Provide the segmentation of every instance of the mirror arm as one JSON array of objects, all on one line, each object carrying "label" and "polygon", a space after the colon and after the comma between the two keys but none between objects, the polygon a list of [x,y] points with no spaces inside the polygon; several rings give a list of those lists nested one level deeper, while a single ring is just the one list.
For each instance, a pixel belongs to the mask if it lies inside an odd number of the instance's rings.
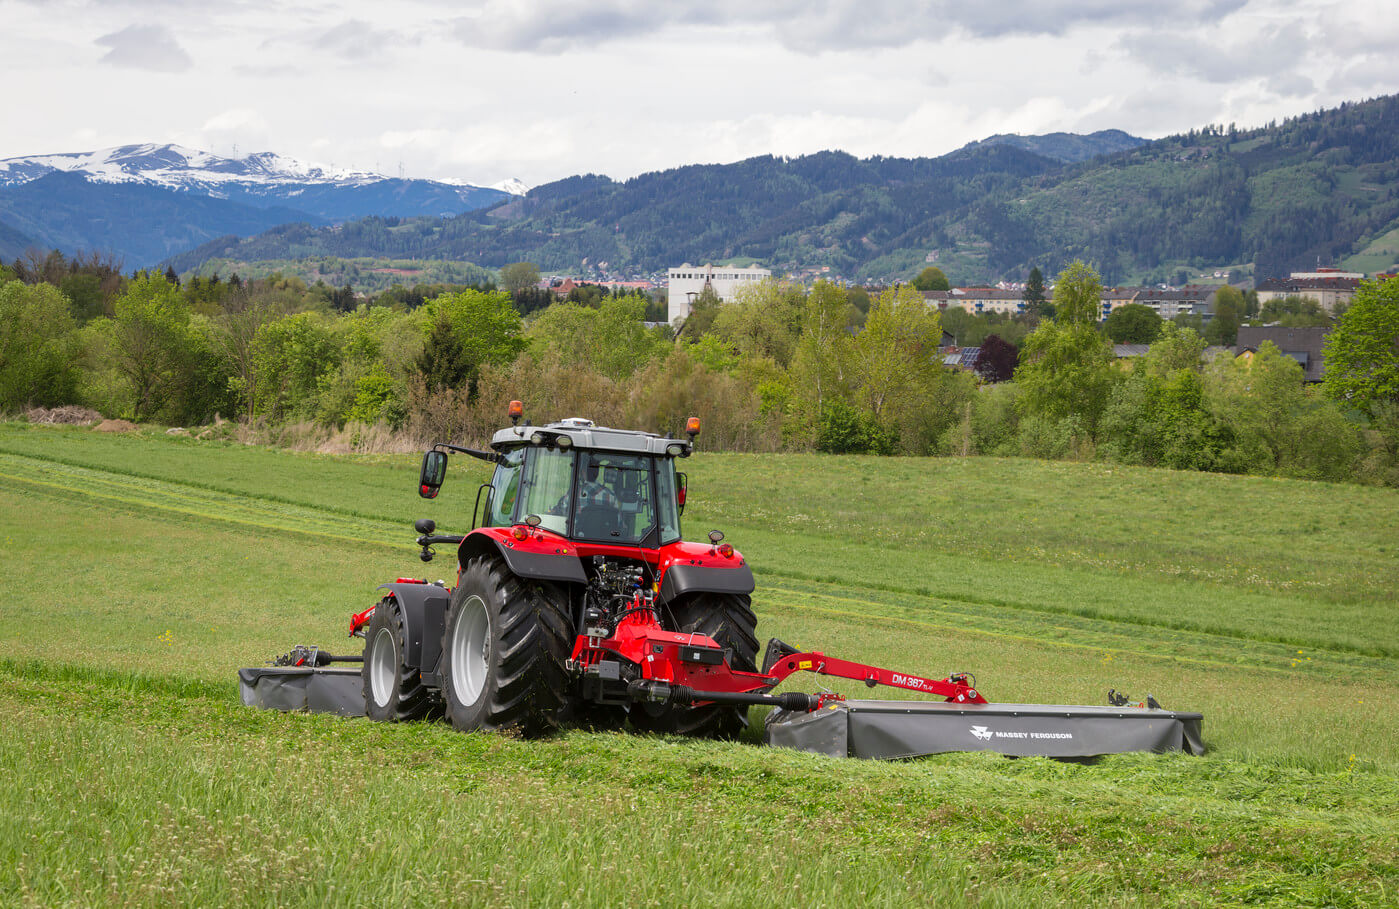
[{"label": "mirror arm", "polygon": [[504,456],[497,452],[477,450],[448,443],[435,443],[433,448],[446,450],[466,454],[488,462],[497,464],[504,463]]}]

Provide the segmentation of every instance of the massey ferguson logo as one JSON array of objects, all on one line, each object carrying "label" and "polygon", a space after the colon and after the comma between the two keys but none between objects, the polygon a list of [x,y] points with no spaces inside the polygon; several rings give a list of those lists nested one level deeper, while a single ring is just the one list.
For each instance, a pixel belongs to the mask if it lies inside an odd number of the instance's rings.
[{"label": "massey ferguson logo", "polygon": [[1035,732],[1013,731],[993,731],[984,726],[974,726],[969,730],[975,738],[982,741],[987,741],[993,738],[1024,739],[1035,739],[1042,740],[1049,739],[1070,740],[1074,737],[1072,733],[1062,732]]}]

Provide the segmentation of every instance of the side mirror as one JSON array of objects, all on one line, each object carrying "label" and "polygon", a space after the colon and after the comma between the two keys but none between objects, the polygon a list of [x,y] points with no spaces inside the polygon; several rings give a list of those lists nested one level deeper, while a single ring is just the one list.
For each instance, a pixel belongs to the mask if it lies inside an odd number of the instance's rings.
[{"label": "side mirror", "polygon": [[421,497],[430,499],[436,497],[445,478],[448,457],[445,452],[434,449],[424,453],[420,475],[419,493]]},{"label": "side mirror", "polygon": [[681,472],[676,474],[677,488],[677,502],[679,514],[683,515],[687,499],[687,484],[688,478],[686,473]]}]

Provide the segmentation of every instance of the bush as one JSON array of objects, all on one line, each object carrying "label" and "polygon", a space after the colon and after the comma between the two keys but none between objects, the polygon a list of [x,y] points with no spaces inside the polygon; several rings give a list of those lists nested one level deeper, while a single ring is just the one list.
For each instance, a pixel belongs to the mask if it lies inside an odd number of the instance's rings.
[{"label": "bush", "polygon": [[842,401],[832,400],[824,403],[818,426],[816,445],[817,450],[835,454],[892,454],[896,448],[897,440],[895,436],[881,427],[871,415],[859,411]]}]

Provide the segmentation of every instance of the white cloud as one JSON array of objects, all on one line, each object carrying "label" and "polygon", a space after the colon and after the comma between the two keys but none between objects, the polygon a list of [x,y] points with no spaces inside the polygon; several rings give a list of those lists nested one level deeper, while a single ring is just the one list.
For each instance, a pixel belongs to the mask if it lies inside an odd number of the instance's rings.
[{"label": "white cloud", "polygon": [[[43,84],[44,92],[12,92],[0,157],[75,149],[79,137],[49,114],[55,106],[84,110],[84,147],[173,140],[218,152],[269,150],[295,157],[396,171],[398,158],[409,176],[442,176],[487,183],[515,175],[533,184],[591,170],[623,179],[647,170],[767,154],[803,154],[833,147],[864,155],[936,155],[993,133],[1120,128],[1149,138],[1218,121],[1251,126],[1345,101],[1399,90],[1399,24],[1380,0],[1006,0],[977,4],[956,0],[618,0],[397,0],[392,5],[366,0],[230,0],[215,5],[174,0],[0,0],[6,15],[0,38],[0,76],[10,84]],[[181,73],[153,88],[147,72]]]},{"label": "white cloud", "polygon": [[189,55],[177,42],[169,29],[161,25],[130,25],[122,30],[101,36],[93,43],[109,49],[98,62],[123,67],[169,73],[182,72],[191,68],[193,62]]}]

